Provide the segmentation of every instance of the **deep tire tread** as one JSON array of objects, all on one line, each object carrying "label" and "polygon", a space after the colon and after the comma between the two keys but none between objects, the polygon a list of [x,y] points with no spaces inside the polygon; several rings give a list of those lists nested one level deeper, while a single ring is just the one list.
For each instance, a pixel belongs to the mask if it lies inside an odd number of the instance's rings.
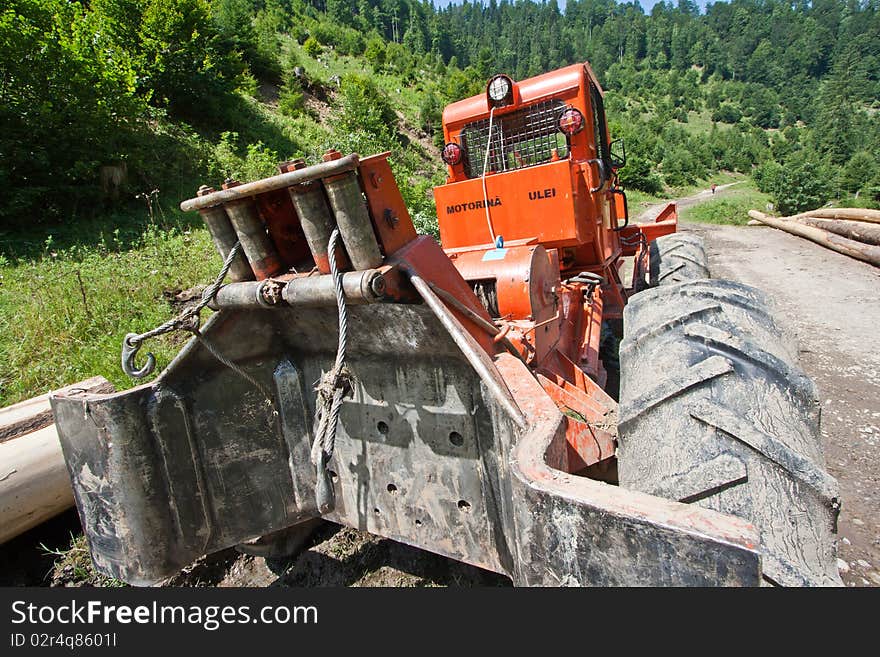
[{"label": "deep tire tread", "polygon": [[[701,341],[720,355],[735,359],[741,359],[765,370],[770,376],[787,383],[790,390],[800,396],[805,403],[810,404],[818,397],[818,392],[813,381],[800,370],[792,367],[786,362],[761,348],[755,341],[748,338],[739,338],[719,331],[720,335],[711,335],[714,328],[708,325],[697,324],[688,327],[684,333],[687,339]],[[723,337],[728,337],[728,342],[724,341]]]},{"label": "deep tire tread", "polygon": [[696,236],[683,233],[673,233],[656,239],[649,245],[649,283],[650,287],[680,283],[685,281],[709,278],[708,260],[702,239]]},{"label": "deep tire tread", "polygon": [[[624,313],[625,330],[620,352],[621,380],[618,469],[622,486],[744,517],[760,532],[766,580],[783,585],[841,585],[836,566],[836,524],[839,508],[837,482],[825,471],[819,436],[819,409],[815,385],[796,364],[796,349],[786,332],[777,325],[762,293],[739,283],[701,279],[651,289],[633,296]],[[700,379],[687,374],[706,367],[708,361],[728,363],[730,371]]]}]

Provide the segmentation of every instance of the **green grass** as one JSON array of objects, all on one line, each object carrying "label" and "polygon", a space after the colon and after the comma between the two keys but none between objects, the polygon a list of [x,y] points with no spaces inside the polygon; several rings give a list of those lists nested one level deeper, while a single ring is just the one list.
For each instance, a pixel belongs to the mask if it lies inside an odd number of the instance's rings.
[{"label": "green grass", "polygon": [[719,224],[744,225],[749,221],[748,213],[750,209],[764,210],[769,200],[769,196],[757,190],[752,180],[748,180],[725,191],[717,198],[684,208],[680,213],[680,219],[684,221]]},{"label": "green grass", "polygon": [[627,189],[626,192],[628,203],[631,208],[641,204],[647,204],[660,203],[667,197],[664,195],[657,196],[640,190],[633,190]]},{"label": "green grass", "polygon": [[703,109],[699,111],[692,111],[688,112],[688,122],[684,123],[676,122],[681,126],[685,128],[689,133],[696,135],[709,133],[713,125],[719,130],[728,130],[734,127],[730,124],[713,121],[711,117],[711,110]]},{"label": "green grass", "polygon": [[64,550],[47,548],[44,544],[40,544],[40,548],[45,554],[56,557],[52,573],[53,585],[80,586],[112,587],[116,588],[128,586],[125,582],[97,573],[92,562],[87,543],[84,535],[72,536],[68,548]]},{"label": "green grass", "polygon": [[[121,341],[127,332],[143,332],[168,319],[175,312],[163,293],[185,289],[210,281],[222,265],[206,230],[171,220],[164,225],[149,223],[140,235],[125,242],[120,230],[94,243],[74,243],[64,248],[57,247],[54,238],[46,239],[41,255],[13,259],[0,255],[0,407],[94,375],[103,375],[121,389],[133,386],[134,382],[122,373],[119,363]],[[166,365],[187,339],[177,333],[151,341],[147,346],[158,358],[157,369]]]},{"label": "green grass", "polygon": [[669,197],[663,196],[657,196],[638,190],[628,190],[626,192],[628,208],[631,218],[638,217],[648,206],[664,202]]}]

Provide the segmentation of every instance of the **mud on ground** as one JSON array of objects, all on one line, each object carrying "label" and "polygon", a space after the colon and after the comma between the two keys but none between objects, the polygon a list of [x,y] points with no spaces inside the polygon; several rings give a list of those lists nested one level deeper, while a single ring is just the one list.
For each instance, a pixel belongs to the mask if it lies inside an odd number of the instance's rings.
[{"label": "mud on ground", "polygon": [[[233,548],[204,557],[164,583],[164,586],[217,587],[277,586],[286,587],[316,587],[339,586],[366,587],[510,586],[508,578],[393,541],[326,522],[315,531],[302,552],[292,559],[266,559],[242,554]],[[71,510],[0,547],[0,586],[123,586],[122,582],[99,575],[93,569],[75,510]]]}]

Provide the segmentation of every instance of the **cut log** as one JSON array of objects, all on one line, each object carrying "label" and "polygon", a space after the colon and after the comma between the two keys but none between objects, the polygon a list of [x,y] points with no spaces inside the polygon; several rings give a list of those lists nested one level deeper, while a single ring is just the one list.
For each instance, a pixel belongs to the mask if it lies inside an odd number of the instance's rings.
[{"label": "cut log", "polygon": [[822,219],[811,217],[801,217],[796,220],[801,223],[834,233],[853,240],[858,241],[877,246],[880,246],[880,225],[856,221],[839,219],[838,220]]},{"label": "cut log", "polygon": [[74,500],[66,464],[53,420],[49,398],[58,392],[114,393],[114,386],[102,377],[94,377],[50,393],[33,398],[0,410],[0,545],[73,506]]},{"label": "cut log", "polygon": [[37,431],[0,444],[0,544],[5,542],[66,510],[75,504],[68,473],[54,424]]},{"label": "cut log", "polygon": [[837,235],[824,230],[803,224],[799,222],[772,217],[756,210],[749,210],[749,216],[770,226],[807,239],[840,253],[880,267],[880,247],[866,244]]},{"label": "cut log", "polygon": [[[4,408],[0,409],[0,443],[51,425],[53,420],[49,399],[51,392]],[[73,392],[81,390],[92,393],[110,393],[115,391],[113,385],[103,377],[94,377],[66,387],[55,392]]]},{"label": "cut log", "polygon": [[880,223],[880,210],[876,210],[856,208],[824,208],[801,213],[790,218],[810,217],[828,219],[839,219],[875,223]]}]

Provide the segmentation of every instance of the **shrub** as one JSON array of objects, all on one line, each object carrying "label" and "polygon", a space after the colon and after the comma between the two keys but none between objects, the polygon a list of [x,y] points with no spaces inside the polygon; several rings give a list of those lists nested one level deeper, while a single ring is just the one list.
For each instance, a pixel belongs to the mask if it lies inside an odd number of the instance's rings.
[{"label": "shrub", "polygon": [[321,54],[323,50],[320,43],[318,41],[314,36],[309,36],[306,40],[303,45],[304,51],[309,57],[316,58]]},{"label": "shrub", "polygon": [[295,78],[285,83],[280,90],[279,99],[279,109],[282,114],[291,117],[296,117],[301,113],[304,107],[304,99],[302,87]]},{"label": "shrub", "polygon": [[777,188],[779,179],[782,171],[782,166],[778,163],[769,159],[754,169],[753,175],[756,185],[760,191],[772,195]]},{"label": "shrub", "polygon": [[804,159],[797,161],[789,162],[782,166],[771,187],[771,192],[777,211],[783,215],[790,215],[819,207],[826,201],[830,192],[827,173],[818,163],[809,159]]},{"label": "shrub", "polygon": [[346,54],[356,56],[364,53],[366,46],[363,36],[357,31],[352,29],[345,29],[342,32],[338,41],[337,49],[342,54]]},{"label": "shrub", "polygon": [[280,158],[276,152],[265,147],[261,141],[247,145],[243,153],[239,143],[239,135],[235,132],[224,132],[214,151],[216,173],[223,178],[234,178],[242,182],[248,182],[270,176],[278,172],[276,168]]},{"label": "shrub", "polygon": [[436,93],[429,91],[423,95],[419,107],[419,118],[422,129],[429,134],[434,134],[435,130],[442,130],[442,117],[443,103]]},{"label": "shrub", "polygon": [[341,28],[337,25],[327,22],[320,22],[313,27],[311,31],[311,35],[320,45],[329,46],[336,46],[338,42],[338,36]]},{"label": "shrub", "polygon": [[259,82],[251,73],[245,73],[237,77],[237,90],[242,93],[253,98],[257,98],[259,94]]},{"label": "shrub", "polygon": [[846,191],[851,193],[855,193],[865,189],[873,179],[877,176],[879,167],[877,162],[872,154],[866,151],[861,151],[854,154],[842,169],[840,173],[839,179],[841,187]]},{"label": "shrub", "polygon": [[309,37],[309,33],[306,27],[299,23],[296,23],[291,27],[289,32],[291,37],[297,41],[302,46]]},{"label": "shrub", "polygon": [[650,194],[660,194],[663,188],[661,179],[655,171],[655,167],[652,161],[643,155],[628,153],[626,165],[619,172],[620,182],[627,188],[640,190]]},{"label": "shrub", "polygon": [[375,71],[379,71],[384,67],[386,58],[386,50],[384,42],[375,36],[367,42],[364,55]]},{"label": "shrub", "polygon": [[668,149],[663,158],[663,177],[670,186],[683,186],[693,184],[700,178],[705,177],[708,173],[695,157],[693,152],[682,146],[678,146]]},{"label": "shrub", "polygon": [[388,149],[395,141],[397,117],[386,94],[380,90],[372,79],[362,75],[352,74],[344,77],[341,82],[337,133],[351,133],[360,132],[377,139]]},{"label": "shrub", "polygon": [[737,107],[730,103],[721,103],[717,108],[713,110],[711,117],[713,121],[731,124],[737,123],[742,117],[742,112]]}]

